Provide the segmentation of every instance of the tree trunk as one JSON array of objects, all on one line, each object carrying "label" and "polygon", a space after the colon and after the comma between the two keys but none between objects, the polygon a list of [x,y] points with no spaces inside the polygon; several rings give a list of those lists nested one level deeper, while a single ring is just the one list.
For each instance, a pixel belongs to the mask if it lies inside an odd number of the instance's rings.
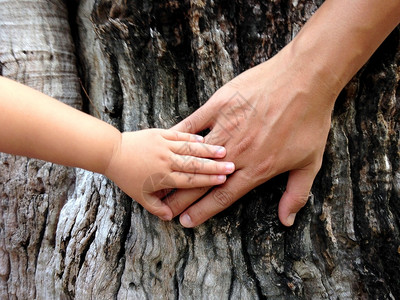
[{"label": "tree trunk", "polygon": [[[54,271],[48,268],[49,263],[55,257],[56,235],[60,212],[64,204],[72,195],[74,189],[75,173],[72,169],[37,160],[0,154],[0,299],[27,299],[44,298],[51,299],[50,295],[54,295]],[[42,1],[33,0],[25,1],[1,0],[0,5],[0,70],[2,75],[24,83],[77,108],[82,107],[77,74],[73,42],[70,34],[66,8],[61,1]]]},{"label": "tree trunk", "polygon": [[[298,216],[293,228],[285,228],[278,221],[277,206],[286,184],[286,174],[279,176],[252,191],[227,210],[195,229],[184,229],[178,221],[164,222],[149,214],[101,175],[82,170],[75,170],[35,160],[1,154],[0,159],[0,299],[247,299],[396,299],[400,293],[400,121],[399,88],[400,64],[400,32],[398,27],[341,93],[336,104],[322,168],[314,184],[310,201]],[[292,39],[322,2],[317,0],[245,1],[214,0],[158,1],[85,0],[65,3],[60,0],[2,1],[0,8],[0,63],[2,75],[21,81],[76,107],[81,107],[80,88],[76,70],[77,64],[84,89],[83,109],[125,131],[154,127],[168,128],[203,104],[219,87],[241,72],[270,58]]]}]

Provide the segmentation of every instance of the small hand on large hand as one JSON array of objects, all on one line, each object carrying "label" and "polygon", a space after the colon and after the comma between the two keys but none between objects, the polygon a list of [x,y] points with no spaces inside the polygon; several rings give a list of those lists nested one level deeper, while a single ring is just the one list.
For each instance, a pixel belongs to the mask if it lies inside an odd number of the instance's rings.
[{"label": "small hand on large hand", "polygon": [[272,59],[239,75],[216,92],[205,105],[177,125],[173,129],[186,132],[196,133],[208,128],[212,130],[205,138],[207,143],[222,145],[227,149],[226,159],[235,163],[236,170],[223,185],[213,188],[204,198],[192,205],[195,201],[203,196],[208,189],[200,189],[180,190],[166,201],[175,215],[182,213],[180,217],[181,224],[186,227],[197,226],[229,206],[252,189],[279,174],[288,171],[289,175],[286,189],[279,203],[279,218],[284,225],[289,226],[293,224],[296,213],[306,204],[313,181],[320,168],[331,120],[331,113],[337,94],[328,88],[316,74],[306,74],[297,63],[289,63],[282,51]]},{"label": "small hand on large hand", "polygon": [[211,160],[225,157],[226,151],[223,147],[202,143],[202,137],[186,133],[182,133],[171,130],[155,129],[149,129],[133,132],[126,132],[122,134],[120,143],[116,148],[105,174],[112,180],[126,193],[151,213],[165,220],[169,220],[173,217],[171,209],[161,200],[171,189],[180,188],[190,188],[217,185],[225,182],[226,176],[234,171],[234,163]]}]

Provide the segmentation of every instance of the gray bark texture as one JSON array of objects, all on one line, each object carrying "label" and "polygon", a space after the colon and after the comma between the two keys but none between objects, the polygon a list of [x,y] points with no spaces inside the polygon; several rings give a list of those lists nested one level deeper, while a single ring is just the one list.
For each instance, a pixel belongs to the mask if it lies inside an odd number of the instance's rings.
[{"label": "gray bark texture", "polygon": [[[309,202],[301,212],[292,228],[282,227],[277,216],[277,205],[284,190],[287,176],[283,174],[253,190],[230,208],[195,229],[184,229],[177,220],[164,222],[149,214],[102,175],[22,157],[0,154],[0,299],[400,299],[400,88],[400,32],[398,27],[345,88],[337,100],[322,168],[315,181]],[[154,127],[168,128],[198,108],[220,87],[241,72],[270,58],[289,42],[323,1],[316,0],[247,1],[205,0],[166,1],[102,0],[64,1],[60,0],[0,0],[0,74],[31,86],[75,107],[83,109],[125,131]]]}]

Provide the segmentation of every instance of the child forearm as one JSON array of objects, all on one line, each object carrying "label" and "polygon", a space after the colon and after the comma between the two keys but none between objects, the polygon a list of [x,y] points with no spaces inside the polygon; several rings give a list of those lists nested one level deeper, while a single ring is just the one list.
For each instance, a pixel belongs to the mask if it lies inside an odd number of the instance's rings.
[{"label": "child forearm", "polygon": [[68,166],[73,166],[104,174],[112,180],[127,194],[145,207],[147,210],[165,220],[170,220],[173,215],[171,209],[161,200],[171,189],[211,186],[225,183],[226,175],[232,173],[235,167],[233,163],[211,160],[224,158],[226,154],[225,148],[202,143],[203,137],[162,129],[153,129],[121,133],[111,125],[79,111],[28,87],[5,78],[0,77],[0,151],[44,160]]},{"label": "child forearm", "polygon": [[3,77],[0,77],[0,125],[2,129],[0,133],[0,151],[45,160],[64,165],[78,167],[101,173],[106,169],[113,152],[114,147],[120,141],[121,135],[117,129],[106,123],[60,102],[35,90]]}]

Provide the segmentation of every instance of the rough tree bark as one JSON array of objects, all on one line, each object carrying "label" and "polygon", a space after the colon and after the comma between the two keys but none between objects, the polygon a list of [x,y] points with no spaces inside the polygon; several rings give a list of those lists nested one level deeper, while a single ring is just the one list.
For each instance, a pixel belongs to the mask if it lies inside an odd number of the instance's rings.
[{"label": "rough tree bark", "polygon": [[[56,231],[61,208],[73,192],[75,174],[74,170],[37,160],[0,154],[0,299],[27,299],[44,298],[45,285],[52,285],[46,280],[53,280],[51,276],[46,276],[46,272],[51,271],[47,267],[54,256],[54,248],[56,244]],[[81,108],[81,100],[77,75],[73,43],[69,30],[66,7],[56,2],[30,0],[30,1],[2,1],[0,3],[0,65],[1,75],[14,79],[37,89],[77,108]]]},{"label": "rough tree bark", "polygon": [[[277,219],[277,205],[285,186],[286,175],[281,175],[251,192],[226,211],[195,229],[183,229],[177,221],[163,222],[145,211],[103,176],[82,170],[75,170],[35,160],[0,154],[0,299],[224,299],[396,299],[400,293],[400,111],[399,88],[400,64],[400,33],[398,27],[341,93],[336,105],[323,166],[314,184],[310,201],[298,216],[294,228],[284,228]],[[244,70],[270,58],[292,39],[322,1],[314,0],[249,1],[201,0],[170,1],[86,0],[79,1],[43,0],[18,1],[2,0],[0,4],[0,74],[20,81],[79,108],[81,103],[77,66],[85,90],[83,108],[122,130],[135,130],[151,127],[169,127],[204,103],[219,87]]]}]

